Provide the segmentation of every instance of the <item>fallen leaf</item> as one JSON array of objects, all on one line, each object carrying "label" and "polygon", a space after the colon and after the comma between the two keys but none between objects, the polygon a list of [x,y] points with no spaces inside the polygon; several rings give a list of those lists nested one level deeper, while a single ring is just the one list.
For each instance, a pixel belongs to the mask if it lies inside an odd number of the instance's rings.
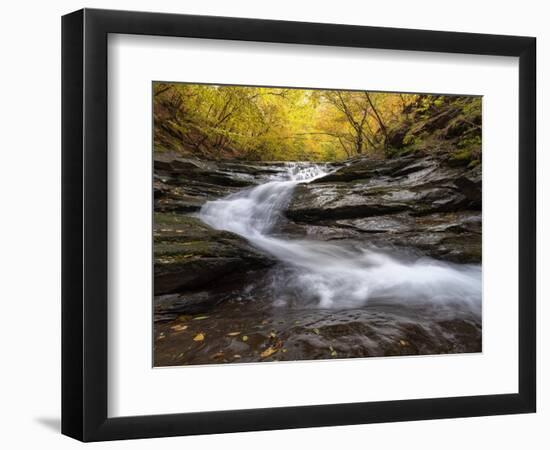
[{"label": "fallen leaf", "polygon": [[208,318],[210,316],[196,316],[198,317],[194,317],[193,320],[203,320]]},{"label": "fallen leaf", "polygon": [[205,339],[205,335],[204,333],[200,333],[196,335],[193,339],[195,341],[199,342],[204,340]]},{"label": "fallen leaf", "polygon": [[242,339],[245,343],[248,339],[248,336],[244,335],[243,337],[242,335]]},{"label": "fallen leaf", "polygon": [[212,356],[211,359],[213,359],[220,358],[224,356],[224,353],[222,352],[218,352]]},{"label": "fallen leaf", "polygon": [[277,352],[278,350],[272,347],[270,347],[268,348],[262,352],[261,352],[260,356],[263,358],[268,357]]},{"label": "fallen leaf", "polygon": [[170,327],[173,331],[183,331],[187,329],[188,327],[189,326],[185,325],[178,324]]},{"label": "fallen leaf", "polygon": [[337,356],[337,352],[333,350],[331,353],[331,356]]},{"label": "fallen leaf", "polygon": [[227,333],[227,336],[237,336],[242,333],[239,331],[235,331],[237,332],[233,332]]},{"label": "fallen leaf", "polygon": [[275,338],[276,337],[276,333],[272,331],[269,335],[270,337]]},{"label": "fallen leaf", "polygon": [[263,325],[268,324],[268,321],[266,320],[264,320],[260,323]]},{"label": "fallen leaf", "polygon": [[232,356],[235,358],[238,359],[242,358],[241,357],[241,355],[236,354]]},{"label": "fallen leaf", "polygon": [[320,333],[319,329],[318,328],[314,328],[313,330],[315,334],[319,335]]},{"label": "fallen leaf", "polygon": [[191,319],[191,316],[187,315],[179,315],[178,318],[179,321],[186,321]]},{"label": "fallen leaf", "polygon": [[408,346],[409,344],[408,342],[404,340],[400,340],[399,342],[401,346]]},{"label": "fallen leaf", "polygon": [[285,349],[284,347],[282,350],[283,353],[286,353],[287,351],[286,347]]}]

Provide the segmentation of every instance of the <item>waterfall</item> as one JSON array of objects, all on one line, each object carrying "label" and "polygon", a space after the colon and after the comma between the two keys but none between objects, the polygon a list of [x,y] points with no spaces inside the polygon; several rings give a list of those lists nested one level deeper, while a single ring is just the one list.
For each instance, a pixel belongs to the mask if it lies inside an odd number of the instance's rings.
[{"label": "waterfall", "polygon": [[325,242],[309,239],[293,239],[277,236],[273,231],[284,219],[284,211],[292,196],[295,186],[300,183],[307,183],[326,174],[325,166],[306,163],[286,164],[284,172],[262,184],[205,204],[199,214],[201,220],[215,229],[230,231],[244,237],[253,245],[273,255],[280,263],[273,273],[273,290],[276,294],[276,305],[282,305],[293,302],[325,308],[354,308],[363,306],[371,299],[390,302],[418,302],[441,306],[452,304],[459,304],[480,312],[481,304],[481,266],[473,264],[453,264],[428,258],[412,259],[368,247],[368,242]]}]

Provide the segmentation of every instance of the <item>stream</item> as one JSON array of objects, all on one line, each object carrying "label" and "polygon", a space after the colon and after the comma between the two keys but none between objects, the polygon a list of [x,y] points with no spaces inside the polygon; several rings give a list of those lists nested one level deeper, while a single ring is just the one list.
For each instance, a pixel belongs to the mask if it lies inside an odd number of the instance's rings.
[{"label": "stream", "polygon": [[365,306],[369,298],[386,299],[393,302],[430,302],[434,304],[460,303],[472,309],[479,309],[481,297],[481,269],[479,265],[462,265],[446,263],[427,258],[414,261],[404,257],[392,256],[355,243],[351,246],[310,240],[301,240],[275,236],[274,231],[284,219],[284,210],[290,199],[295,186],[299,183],[307,183],[326,174],[322,166],[288,164],[285,180],[273,180],[216,201],[207,202],[202,208],[198,217],[213,228],[230,231],[240,235],[259,248],[271,254],[283,263],[284,276],[275,277],[272,287],[279,295],[275,306],[285,306],[285,298],[299,294],[302,305],[314,304],[321,308],[349,308]]},{"label": "stream", "polygon": [[[415,257],[404,251],[398,252],[369,245],[368,236],[361,240],[323,241],[290,236],[282,230],[286,220],[284,212],[298,184],[310,182],[327,174],[326,166],[307,163],[287,163],[282,171],[267,178],[262,184],[244,189],[218,200],[205,202],[197,216],[212,228],[236,233],[278,261],[275,266],[261,272],[244,287],[236,286],[234,290],[216,290],[214,285],[209,295],[220,298],[220,303],[200,317],[182,317],[180,321],[159,324],[160,335],[172,338],[157,344],[155,353],[156,365],[173,365],[274,360],[328,359],[332,358],[474,352],[481,352],[481,266],[477,264],[460,264],[424,257]],[[198,344],[189,338],[199,334],[207,337]]]}]

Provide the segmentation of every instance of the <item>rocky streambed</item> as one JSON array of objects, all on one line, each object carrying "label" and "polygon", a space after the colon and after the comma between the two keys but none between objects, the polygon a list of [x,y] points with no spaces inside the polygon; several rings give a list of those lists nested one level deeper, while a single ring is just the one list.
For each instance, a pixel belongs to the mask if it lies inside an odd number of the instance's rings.
[{"label": "rocky streambed", "polygon": [[155,157],[154,193],[155,201],[154,241],[155,245],[154,289],[155,333],[155,366],[238,362],[474,352],[481,351],[481,165],[462,165],[443,156],[412,155],[386,160],[365,157],[322,167],[321,173],[287,184],[289,174],[312,171],[312,164],[217,162],[183,159],[167,153]]}]

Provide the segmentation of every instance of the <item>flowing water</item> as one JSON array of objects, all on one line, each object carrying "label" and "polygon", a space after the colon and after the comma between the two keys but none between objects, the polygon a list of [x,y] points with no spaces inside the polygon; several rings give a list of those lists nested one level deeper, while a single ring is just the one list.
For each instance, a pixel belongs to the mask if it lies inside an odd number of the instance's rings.
[{"label": "flowing water", "polygon": [[347,244],[288,238],[279,236],[274,232],[284,219],[284,209],[289,202],[296,184],[309,182],[327,173],[322,166],[307,164],[289,164],[283,175],[286,179],[275,179],[216,201],[207,202],[202,208],[199,217],[206,223],[214,228],[233,232],[245,238],[255,246],[271,254],[283,263],[273,278],[273,289],[279,293],[276,303],[282,306],[291,298],[300,298],[302,305],[315,304],[322,308],[355,308],[366,304],[370,298],[383,299],[393,302],[430,302],[436,304],[458,303],[473,309],[479,309],[481,297],[481,270],[479,265],[457,265],[429,259],[412,260],[405,255],[399,256],[368,247],[368,242]]},{"label": "flowing water", "polygon": [[[305,163],[289,164],[262,184],[205,204],[198,215],[203,221],[214,228],[235,233],[245,238],[254,246],[272,255],[279,262],[275,266],[246,276],[246,284],[216,286],[215,281],[207,291],[182,295],[184,304],[192,303],[194,294],[201,300],[207,299],[210,305],[194,312],[190,309],[169,321],[164,320],[155,325],[155,366],[287,360],[305,360],[359,357],[481,352],[481,265],[454,264],[371,247],[367,237],[359,241],[338,241],[326,242],[310,239],[296,239],[281,230],[285,222],[284,212],[296,186],[322,176],[328,171],[324,166]],[[197,342],[196,335],[204,338]]]}]

